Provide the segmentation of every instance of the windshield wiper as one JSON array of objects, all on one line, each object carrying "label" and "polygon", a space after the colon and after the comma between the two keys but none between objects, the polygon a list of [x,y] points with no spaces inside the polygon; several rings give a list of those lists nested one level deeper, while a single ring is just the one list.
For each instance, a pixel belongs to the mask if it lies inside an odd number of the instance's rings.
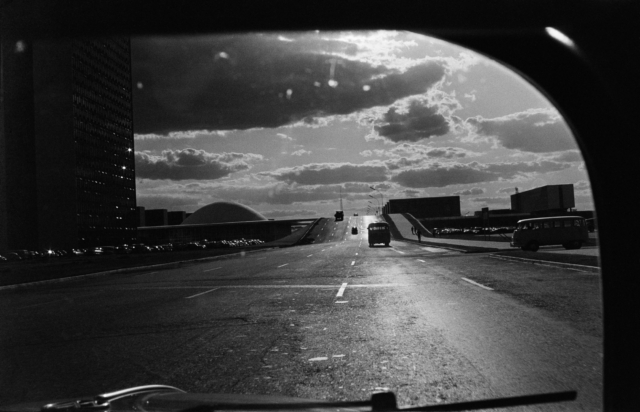
[{"label": "windshield wiper", "polygon": [[175,387],[164,385],[144,385],[98,395],[90,399],[81,399],[72,401],[52,403],[42,406],[41,412],[68,412],[73,411],[77,412],[88,411],[101,411],[108,410],[111,402],[124,397],[152,392],[179,392],[183,393],[185,392]]}]

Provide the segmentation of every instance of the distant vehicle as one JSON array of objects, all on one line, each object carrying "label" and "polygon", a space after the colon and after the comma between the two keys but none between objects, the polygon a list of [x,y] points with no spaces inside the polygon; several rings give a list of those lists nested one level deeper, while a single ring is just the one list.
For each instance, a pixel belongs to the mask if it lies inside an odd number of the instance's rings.
[{"label": "distant vehicle", "polygon": [[342,211],[336,211],[335,215],[335,221],[343,221],[344,217],[344,212]]},{"label": "distant vehicle", "polygon": [[536,251],[543,245],[561,245],[566,249],[580,249],[588,240],[587,224],[584,218],[577,216],[560,216],[558,217],[552,217],[525,219],[519,221],[513,234],[510,245],[513,247],[519,247],[523,250]]},{"label": "distant vehicle", "polygon": [[351,232],[353,235],[357,235],[358,234],[358,230],[357,226],[353,226],[351,230]]},{"label": "distant vehicle", "polygon": [[390,231],[389,224],[384,222],[370,223],[367,228],[368,230],[368,240],[370,248],[377,243],[383,243],[388,247],[390,243]]},{"label": "distant vehicle", "polygon": [[354,216],[358,216],[358,213],[354,213]]}]

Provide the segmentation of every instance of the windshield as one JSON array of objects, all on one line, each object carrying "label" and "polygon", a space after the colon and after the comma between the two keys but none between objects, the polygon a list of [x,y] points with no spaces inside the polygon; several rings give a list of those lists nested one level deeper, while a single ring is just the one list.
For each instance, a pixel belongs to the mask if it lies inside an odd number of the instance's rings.
[{"label": "windshield", "polygon": [[368,399],[373,392],[393,391],[402,407],[577,389],[578,401],[548,409],[599,410],[602,400],[602,328],[596,226],[590,232],[515,240],[513,230],[553,228],[553,221],[517,223],[522,219],[569,216],[576,227],[595,214],[584,160],[563,117],[541,93],[513,72],[486,57],[433,38],[403,31],[337,32],[312,31],[201,36],[95,38],[14,43],[2,66],[16,81],[5,82],[4,145],[8,154],[3,176],[0,312],[0,405],[100,393],[145,384],[169,384],[189,392],[276,395],[333,401]]}]

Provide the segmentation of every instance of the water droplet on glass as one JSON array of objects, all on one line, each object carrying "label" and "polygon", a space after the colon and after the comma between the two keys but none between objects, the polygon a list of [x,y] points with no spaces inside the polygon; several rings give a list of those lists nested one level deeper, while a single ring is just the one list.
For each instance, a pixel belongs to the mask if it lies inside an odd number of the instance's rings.
[{"label": "water droplet on glass", "polygon": [[24,41],[20,40],[16,42],[15,47],[15,52],[17,53],[21,53],[25,51],[26,49],[26,44]]}]

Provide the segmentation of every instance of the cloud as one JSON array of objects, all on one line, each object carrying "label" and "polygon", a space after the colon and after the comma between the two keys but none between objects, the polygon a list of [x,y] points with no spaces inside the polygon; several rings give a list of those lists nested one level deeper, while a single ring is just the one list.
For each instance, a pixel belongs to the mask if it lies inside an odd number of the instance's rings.
[{"label": "cloud", "polygon": [[292,156],[296,156],[309,155],[313,152],[305,150],[304,149],[300,149],[300,150],[295,151],[291,153]]},{"label": "cloud", "polygon": [[538,162],[526,162],[481,164],[474,162],[467,164],[455,163],[444,166],[438,163],[431,164],[427,167],[402,171],[390,179],[406,187],[416,188],[441,187],[462,184],[469,184],[513,179],[520,176],[528,176],[538,173],[546,173],[563,170],[569,168],[570,164],[545,161]]},{"label": "cloud", "polygon": [[556,111],[549,109],[530,109],[525,111],[487,120],[480,115],[466,120],[467,124],[474,128],[478,135],[495,138],[504,148],[529,152],[542,153],[562,151],[576,149],[577,145],[564,121]]},{"label": "cloud", "polygon": [[477,198],[473,198],[472,201],[478,203],[489,204],[510,205],[510,198],[492,197],[481,197]]},{"label": "cloud", "polygon": [[153,189],[155,193],[166,195],[168,193],[179,193],[184,197],[198,198],[206,204],[217,200],[234,201],[242,204],[253,205],[267,204],[280,205],[290,205],[296,203],[302,203],[326,201],[335,202],[337,207],[341,193],[344,199],[366,199],[371,190],[367,184],[357,183],[348,183],[341,185],[304,186],[290,185],[283,183],[268,184],[259,186],[243,186],[233,182],[220,183],[216,182],[193,182],[186,184],[176,183]]},{"label": "cloud", "polygon": [[387,180],[386,172],[387,168],[383,166],[367,165],[358,165],[347,163],[314,163],[301,166],[297,166],[292,168],[283,168],[270,172],[262,172],[258,174],[261,176],[268,176],[284,182],[305,185],[332,184],[350,182],[377,182]]},{"label": "cloud", "polygon": [[277,135],[276,136],[280,138],[280,139],[292,141],[293,139],[293,138],[285,134],[281,133],[277,133]]},{"label": "cloud", "polygon": [[407,189],[402,191],[402,193],[407,197],[415,197],[422,192],[419,191],[410,189]]},{"label": "cloud", "polygon": [[164,134],[184,130],[225,130],[259,128],[273,128],[301,121],[314,125],[314,119],[334,115],[343,115],[378,106],[387,106],[402,98],[422,94],[445,77],[445,62],[425,61],[403,69],[345,57],[357,45],[312,33],[287,34],[288,41],[281,41],[276,34],[261,34],[176,37],[170,38],[140,38],[132,40],[133,81],[144,85],[133,92],[135,124],[135,132],[139,134]]},{"label": "cloud", "polygon": [[368,185],[360,183],[346,183],[342,185],[304,186],[291,185],[280,183],[257,186],[245,186],[211,183],[195,183],[188,187],[184,185],[176,185],[163,189],[165,190],[209,197],[211,201],[217,200],[231,200],[239,203],[255,205],[263,204],[286,205],[297,203],[317,202],[325,200],[334,201],[337,206],[340,195],[345,199],[366,198],[371,191]]},{"label": "cloud", "polygon": [[470,195],[477,195],[485,193],[485,190],[481,188],[475,187],[474,188],[462,190],[454,192],[453,191],[453,195],[459,195],[463,196]]},{"label": "cloud", "polygon": [[173,132],[162,135],[163,134],[148,133],[150,134],[135,134],[134,139],[138,142],[148,140],[179,140],[194,139],[199,137],[208,136],[206,137],[215,136],[225,137],[228,133],[227,131],[205,130],[188,130],[186,131]]},{"label": "cloud", "polygon": [[589,190],[591,189],[590,183],[591,182],[582,180],[575,183],[574,184],[574,188],[576,191]]},{"label": "cloud", "polygon": [[180,150],[164,150],[160,156],[154,155],[147,152],[135,152],[136,178],[177,180],[200,179],[210,180],[226,177],[232,173],[247,170],[251,167],[248,162],[258,161],[263,159],[262,155],[247,153],[211,153],[201,150],[189,148]]},{"label": "cloud", "polygon": [[300,210],[274,210],[259,212],[267,217],[275,218],[284,217],[312,216],[317,216],[317,210],[311,210],[304,209]]},{"label": "cloud", "polygon": [[438,113],[438,106],[430,106],[417,100],[409,102],[409,106],[406,112],[399,112],[396,107],[389,108],[382,118],[377,121],[380,125],[375,125],[374,130],[380,136],[392,142],[396,143],[405,141],[414,142],[431,137],[444,135],[449,132],[449,125],[444,116]]},{"label": "cloud", "polygon": [[515,187],[503,187],[505,188],[501,188],[496,191],[498,193],[511,194],[515,194]]},{"label": "cloud", "polygon": [[572,150],[571,151],[567,151],[557,155],[549,158],[549,160],[551,160],[561,162],[583,162],[584,160],[579,150]]},{"label": "cloud", "polygon": [[404,155],[416,155],[423,156],[434,159],[439,158],[453,159],[454,158],[463,158],[469,156],[475,156],[474,153],[462,148],[449,147],[445,148],[441,147],[435,148],[422,145],[414,145],[406,143],[403,143],[388,151],[389,154]]}]

